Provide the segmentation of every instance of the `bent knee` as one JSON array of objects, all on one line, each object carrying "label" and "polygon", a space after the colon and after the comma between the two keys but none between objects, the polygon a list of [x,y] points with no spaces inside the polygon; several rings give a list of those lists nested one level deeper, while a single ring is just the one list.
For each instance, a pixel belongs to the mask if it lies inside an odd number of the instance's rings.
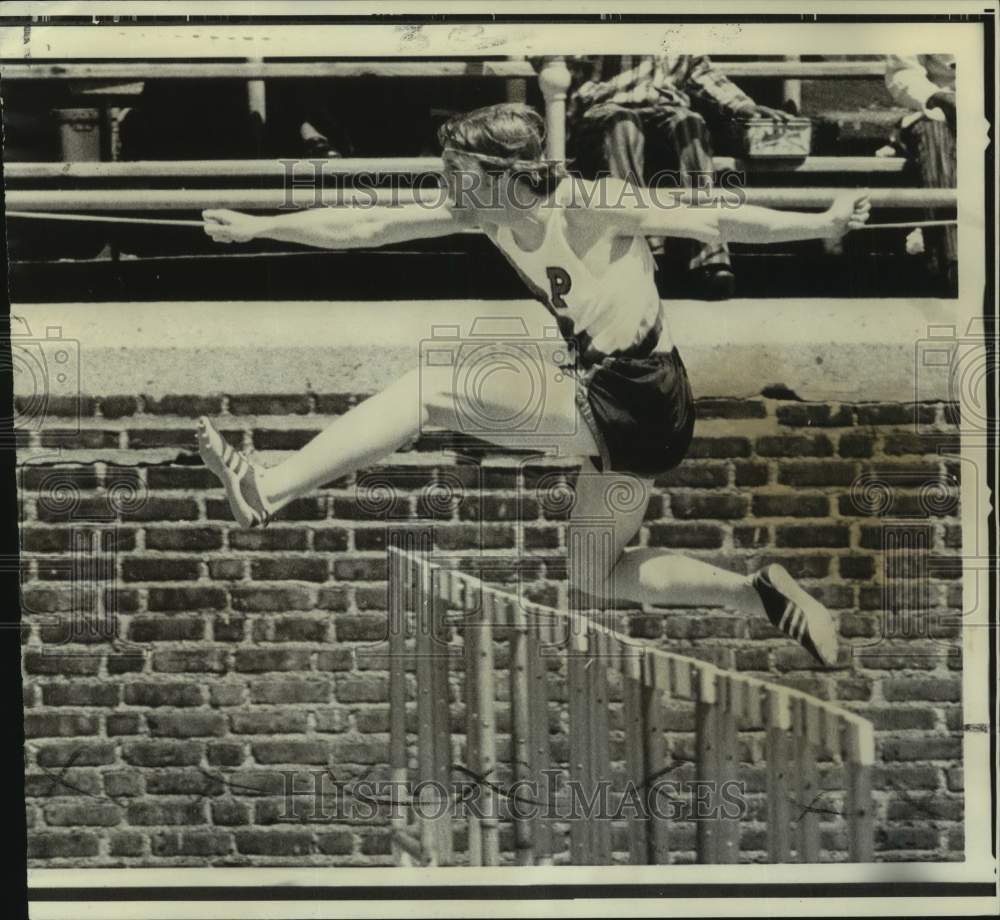
[{"label": "bent knee", "polygon": [[607,133],[617,139],[623,138],[632,139],[639,139],[643,137],[643,131],[641,123],[637,116],[630,112],[624,112],[620,115],[616,116],[606,128]]},{"label": "bent knee", "polygon": [[687,109],[678,111],[665,123],[664,127],[675,133],[682,130],[688,134],[703,137],[708,137],[708,127],[705,119],[701,114]]}]

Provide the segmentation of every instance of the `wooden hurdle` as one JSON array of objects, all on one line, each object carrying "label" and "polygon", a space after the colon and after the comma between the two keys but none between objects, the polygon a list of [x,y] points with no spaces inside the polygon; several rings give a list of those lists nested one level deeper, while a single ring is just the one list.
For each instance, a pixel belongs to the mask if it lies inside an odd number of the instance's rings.
[{"label": "wooden hurdle", "polygon": [[[659,806],[661,777],[671,769],[666,718],[669,703],[693,704],[695,716],[695,758],[689,818],[695,818],[697,860],[702,863],[739,863],[749,773],[762,774],[768,862],[819,862],[823,856],[823,821],[834,817],[846,825],[849,860],[863,863],[873,859],[873,813],[871,779],[874,757],[873,724],[847,710],[798,691],[639,643],[595,621],[526,602],[479,579],[433,562],[428,551],[389,545],[390,617],[401,630],[390,638],[390,764],[394,782],[441,790],[461,788],[456,779],[473,777],[477,806],[462,814],[455,798],[450,809],[415,808],[393,818],[392,837],[397,863],[431,865],[666,864],[671,861],[675,817]],[[613,767],[609,673],[621,674],[624,773],[630,788],[612,789]],[[633,791],[646,806],[616,819],[626,830],[624,846],[616,846],[609,811],[575,819],[566,802],[605,808]],[[509,782],[502,781],[498,761],[498,699],[505,682],[510,703]],[[568,756],[563,764],[552,756],[551,720],[561,713],[568,716]],[[451,688],[461,670],[465,744],[452,737]],[[566,710],[551,700],[549,670],[556,664],[566,677]],[[415,656],[416,694],[411,705],[405,686],[410,656]],[[496,649],[507,643],[507,673],[496,671]],[[406,715],[412,704],[417,716],[417,737],[406,734]],[[570,825],[568,842],[556,833],[556,824]],[[467,833],[464,849],[456,843],[464,820]]]}]

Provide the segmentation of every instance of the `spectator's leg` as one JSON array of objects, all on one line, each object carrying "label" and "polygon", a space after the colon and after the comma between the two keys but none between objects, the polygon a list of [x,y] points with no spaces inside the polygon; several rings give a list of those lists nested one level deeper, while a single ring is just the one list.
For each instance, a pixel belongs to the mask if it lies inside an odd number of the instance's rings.
[{"label": "spectator's leg", "polygon": [[[956,188],[956,140],[954,131],[944,122],[924,118],[912,125],[904,134],[909,153],[918,166],[923,186],[930,188]],[[952,282],[957,270],[957,227],[952,226],[945,228],[924,228],[925,247],[930,257],[933,270],[943,279]],[[931,210],[925,214],[927,219],[933,219],[935,215]]]},{"label": "spectator's leg", "polygon": [[[714,169],[711,141],[704,119],[698,114],[686,108],[659,106],[643,110],[643,121],[651,143],[661,148],[657,152],[667,167],[677,170],[679,180],[683,186],[708,188],[714,180]],[[689,268],[710,276],[720,272],[727,276],[731,287],[731,272],[729,254],[725,244],[695,244],[689,260]]]},{"label": "spectator's leg", "polygon": [[571,127],[569,142],[570,155],[576,167],[585,178],[594,179],[601,173],[608,173],[617,178],[641,184],[644,180],[645,164],[645,140],[640,119],[634,111],[614,104],[601,104],[588,109]]}]

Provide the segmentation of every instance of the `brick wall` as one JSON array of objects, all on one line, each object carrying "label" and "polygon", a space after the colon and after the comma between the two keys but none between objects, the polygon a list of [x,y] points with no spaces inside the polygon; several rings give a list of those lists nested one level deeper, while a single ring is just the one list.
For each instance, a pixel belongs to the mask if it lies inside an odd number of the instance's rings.
[{"label": "brick wall", "polygon": [[[20,438],[26,758],[30,856],[35,866],[384,864],[390,861],[384,825],[282,822],[281,770],[332,771],[338,780],[386,770],[388,717],[385,660],[368,652],[385,631],[385,534],[387,514],[399,526],[432,518],[437,548],[473,554],[479,540],[490,554],[512,557],[511,571],[536,601],[565,603],[564,510],[537,487],[544,472],[575,476],[572,464],[490,452],[477,463],[457,463],[438,438],[427,438],[376,471],[396,493],[388,505],[372,498],[370,471],[295,502],[264,532],[241,532],[231,524],[222,491],[193,454],[193,417],[211,413],[232,442],[255,447],[267,462],[300,445],[354,399],[343,395],[86,399],[80,424],[52,403],[46,429]],[[877,736],[877,858],[938,860],[962,857],[961,675],[958,486],[964,464],[941,453],[957,450],[955,407],[945,404],[828,404],[765,398],[700,400],[698,434],[686,464],[659,480],[639,539],[745,571],[778,559],[834,611],[846,651],[838,668],[822,673],[762,620],[722,610],[635,611],[625,619],[634,635],[839,702],[875,721]],[[928,539],[923,575],[882,546],[923,535]],[[672,751],[688,747],[693,726],[686,716],[670,726]],[[746,826],[743,844],[759,848],[759,825]],[[838,858],[838,841],[826,838],[827,857]],[[103,619],[120,637],[113,642],[99,627]]]}]

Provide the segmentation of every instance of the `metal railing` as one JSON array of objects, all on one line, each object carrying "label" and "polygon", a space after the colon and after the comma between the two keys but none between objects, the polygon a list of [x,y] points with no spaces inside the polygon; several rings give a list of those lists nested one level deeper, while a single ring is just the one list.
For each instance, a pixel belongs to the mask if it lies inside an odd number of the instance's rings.
[{"label": "metal railing", "polygon": [[[566,98],[571,80],[564,56],[544,57],[537,70],[526,60],[462,61],[353,61],[129,62],[89,63],[14,62],[0,64],[0,75],[6,80],[69,80],[98,85],[116,80],[234,78],[255,82],[266,79],[376,76],[389,78],[450,77],[537,78],[545,103],[547,157],[562,160],[566,158]],[[118,190],[7,190],[7,206],[10,211],[195,210],[213,207],[252,209],[311,206],[318,203],[313,189],[240,189]],[[188,161],[180,162],[82,163],[24,163],[7,165],[8,180],[43,179],[257,178],[277,176],[286,168],[278,161]],[[882,61],[805,62],[787,60],[719,62],[719,69],[732,76],[774,77],[789,80],[805,78],[879,77],[885,72]],[[717,169],[763,173],[901,173],[906,163],[902,158],[850,157],[810,157],[797,162],[774,163],[717,157]],[[377,171],[406,174],[439,172],[438,157],[333,160],[322,163],[321,177],[350,176]],[[828,206],[838,190],[831,188],[758,188],[743,189],[746,202],[772,207],[811,208]],[[954,208],[957,204],[954,189],[893,188],[872,190],[872,206],[890,208]],[[378,200],[407,201],[414,192],[377,190]],[[424,200],[437,200],[441,196],[434,191],[414,194]],[[249,92],[251,107],[260,93]]]},{"label": "metal railing", "polygon": [[[338,205],[356,202],[363,205],[405,203],[419,201],[429,206],[443,203],[443,190],[396,189],[332,190],[325,194],[319,185],[312,187],[282,188],[194,189],[8,190],[5,194],[7,211],[75,212],[84,211],[156,211],[165,210],[196,211],[211,208],[229,208],[241,210],[273,210],[307,208],[320,204]],[[844,189],[832,187],[793,188],[756,187],[739,189],[740,202],[776,208],[827,208]],[[871,205],[877,208],[955,208],[956,192],[950,189],[905,189],[879,188],[870,190]],[[711,196],[731,200],[737,193],[733,191],[700,192],[700,200],[707,200]],[[656,192],[662,201],[669,195],[687,199],[692,193],[663,189]]]},{"label": "metal railing", "polygon": [[[383,174],[404,175],[439,174],[443,169],[440,157],[387,157],[375,160],[367,158],[333,158],[317,160],[286,158],[246,160],[177,160],[102,162],[90,161],[68,162],[16,162],[5,164],[5,176],[8,181],[64,179],[86,181],[134,179],[186,179],[237,178],[282,180],[294,174],[308,179],[311,172],[320,178],[357,175],[377,171]],[[865,173],[898,174],[904,170],[906,159],[901,157],[812,156],[799,160],[744,159],[725,156],[715,156],[714,165],[716,172],[823,174],[836,173]]]},{"label": "metal railing", "polygon": [[[435,77],[469,77],[532,78],[538,73],[528,60],[449,61],[445,60],[399,61],[299,61],[265,60],[214,62],[172,62],[150,61],[141,62],[55,63],[39,60],[33,61],[0,62],[0,78],[11,80],[130,81],[150,79],[264,79],[343,78],[371,76],[394,78]],[[778,60],[772,61],[715,61],[715,67],[730,77],[799,79],[882,78],[885,73],[885,64],[882,60],[810,62]],[[560,57],[547,57],[545,61],[565,61]]]}]

